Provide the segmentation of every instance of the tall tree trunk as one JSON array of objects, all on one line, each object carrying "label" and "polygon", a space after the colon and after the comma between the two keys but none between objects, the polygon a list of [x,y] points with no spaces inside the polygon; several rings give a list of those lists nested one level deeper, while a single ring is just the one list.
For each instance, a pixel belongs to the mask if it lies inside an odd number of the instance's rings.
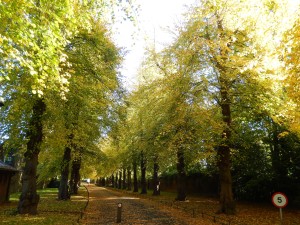
[{"label": "tall tree trunk", "polygon": [[115,181],[114,174],[111,175],[111,181],[113,189],[115,186]]},{"label": "tall tree trunk", "polygon": [[219,146],[218,155],[219,160],[218,167],[219,165],[220,183],[220,208],[218,212],[220,213],[231,214],[235,214],[235,203],[233,199],[232,186],[232,179],[230,169],[230,151],[228,146]]},{"label": "tall tree trunk", "polygon": [[80,175],[81,161],[81,157],[79,156],[77,157],[75,157],[72,162],[72,168],[70,184],[70,190],[71,194],[78,194],[78,190],[80,179]]},{"label": "tall tree trunk", "polygon": [[138,186],[137,171],[137,164],[135,160],[133,163],[133,183],[134,189],[133,187],[133,192],[138,192]]},{"label": "tall tree trunk", "polygon": [[115,181],[115,188],[118,188],[118,172],[116,172]]},{"label": "tall tree trunk", "polygon": [[141,194],[147,194],[147,189],[146,174],[146,161],[143,151],[141,151]]},{"label": "tall tree trunk", "polygon": [[[272,131],[271,144],[270,149],[271,147],[271,152],[272,166],[275,176],[276,181],[280,184],[281,183],[287,179],[288,173],[286,165],[284,162],[284,157],[286,153],[282,150],[285,148],[284,139],[284,138],[279,139],[279,134],[283,131],[278,124],[277,124],[273,121],[271,121]],[[290,161],[289,158],[288,161]]]},{"label": "tall tree trunk", "polygon": [[273,176],[274,182],[277,185],[273,188],[279,190],[285,189],[287,183],[289,182],[288,169],[286,165],[290,162],[290,158],[284,150],[285,148],[285,150],[289,149],[289,147],[285,145],[285,138],[279,138],[279,134],[284,131],[281,127],[272,120],[271,121],[271,128],[270,145],[271,159],[273,172]]},{"label": "tall tree trunk", "polygon": [[122,170],[120,170],[119,173],[118,188],[119,189],[123,188],[122,187]]},{"label": "tall tree trunk", "polygon": [[123,168],[123,176],[122,189],[126,189],[126,170],[127,169]]},{"label": "tall tree trunk", "polygon": [[276,125],[274,121],[271,122],[272,126],[272,133],[271,148],[271,152],[272,166],[274,173],[274,177],[276,181],[277,184],[279,180],[283,181],[283,178],[282,180],[279,178],[282,178],[282,172],[280,168],[281,163],[280,156],[279,138],[278,137],[279,133],[277,123]]},{"label": "tall tree trunk", "polygon": [[39,196],[37,193],[37,174],[38,156],[41,149],[41,145],[43,138],[43,131],[42,118],[44,113],[46,109],[46,106],[43,99],[36,99],[33,107],[31,119],[30,118],[28,131],[26,135],[29,140],[27,144],[27,149],[24,154],[25,164],[23,171],[22,180],[22,191],[19,202],[18,207],[18,213],[23,214],[37,214],[37,208],[39,200]]},{"label": "tall tree trunk", "polygon": [[69,169],[71,158],[71,148],[67,147],[66,147],[64,153],[61,168],[61,177],[59,189],[58,198],[60,200],[66,200],[70,199],[69,186],[68,182],[69,174]]},{"label": "tall tree trunk", "polygon": [[229,85],[227,80],[222,77],[222,74],[220,78],[221,93],[221,97],[220,106],[221,106],[223,122],[227,125],[223,131],[222,138],[222,142],[219,146],[217,156],[218,154],[218,164],[220,179],[220,208],[218,212],[219,213],[231,214],[235,214],[236,210],[235,203],[233,198],[232,185],[232,180],[230,166],[231,166],[230,159],[230,151],[231,129],[231,116],[230,101],[229,97],[228,90]]},{"label": "tall tree trunk", "polygon": [[184,151],[182,147],[179,147],[177,151],[177,195],[176,200],[179,201],[185,201],[186,199],[186,175],[185,168],[184,155]]},{"label": "tall tree trunk", "polygon": [[80,185],[80,181],[81,177],[80,175],[81,163],[81,158],[80,158],[75,162],[73,162],[73,170],[75,170],[74,173],[74,186],[73,190],[74,194],[78,194],[78,189]]},{"label": "tall tree trunk", "polygon": [[74,166],[73,164],[74,160],[72,160],[72,165],[70,178],[69,187],[70,187],[69,189],[70,195],[73,195],[76,190],[74,190],[74,177],[75,175]]},{"label": "tall tree trunk", "polygon": [[153,175],[153,195],[158,196],[156,195],[160,195],[160,184],[158,176],[159,167],[158,162],[158,158],[157,154],[154,158]]},{"label": "tall tree trunk", "polygon": [[132,187],[131,174],[131,170],[129,166],[127,169],[127,190],[130,191]]}]

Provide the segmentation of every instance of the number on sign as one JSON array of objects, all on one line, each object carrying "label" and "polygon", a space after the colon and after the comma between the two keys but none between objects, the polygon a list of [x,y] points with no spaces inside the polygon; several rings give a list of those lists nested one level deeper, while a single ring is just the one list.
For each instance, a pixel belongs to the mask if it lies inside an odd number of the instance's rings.
[{"label": "number on sign", "polygon": [[280,195],[278,198],[277,196],[277,201],[278,203],[282,203],[282,197]]},{"label": "number on sign", "polygon": [[274,193],[272,197],[272,201],[273,205],[279,208],[283,208],[288,204],[288,200],[285,194],[284,194],[280,192],[275,192],[277,193]]}]

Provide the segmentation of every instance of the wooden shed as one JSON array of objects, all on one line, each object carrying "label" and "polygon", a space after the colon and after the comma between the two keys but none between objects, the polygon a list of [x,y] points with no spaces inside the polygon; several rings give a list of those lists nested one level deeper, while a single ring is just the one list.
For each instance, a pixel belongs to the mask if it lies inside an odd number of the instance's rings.
[{"label": "wooden shed", "polygon": [[9,201],[9,192],[11,177],[19,171],[13,167],[9,165],[4,163],[5,162],[0,161],[0,204],[4,203]]}]

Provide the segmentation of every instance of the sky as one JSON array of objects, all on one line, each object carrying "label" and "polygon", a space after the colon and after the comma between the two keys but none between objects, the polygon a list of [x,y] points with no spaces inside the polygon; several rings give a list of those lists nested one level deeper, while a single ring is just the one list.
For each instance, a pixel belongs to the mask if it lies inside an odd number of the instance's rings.
[{"label": "sky", "polygon": [[153,45],[155,39],[156,50],[161,50],[164,46],[172,41],[172,36],[169,31],[182,17],[182,13],[186,11],[187,7],[191,5],[196,0],[136,0],[137,3],[140,4],[140,8],[138,20],[138,26],[134,26],[131,22],[124,22],[121,24],[117,24],[117,32],[114,32],[113,36],[118,46],[125,48],[127,53],[123,62],[121,70],[121,73],[124,77],[125,86],[129,89],[132,89],[137,82],[136,77],[139,66],[143,58],[146,46]]}]

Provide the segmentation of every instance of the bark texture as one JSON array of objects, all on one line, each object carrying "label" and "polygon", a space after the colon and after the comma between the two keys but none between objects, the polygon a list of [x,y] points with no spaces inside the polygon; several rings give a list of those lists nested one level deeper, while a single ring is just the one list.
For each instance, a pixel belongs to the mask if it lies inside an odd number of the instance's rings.
[{"label": "bark texture", "polygon": [[122,187],[122,172],[120,169],[119,174],[118,187],[118,189],[121,189]]},{"label": "bark texture", "polygon": [[71,159],[71,148],[67,147],[65,149],[61,167],[61,177],[59,189],[58,198],[60,200],[66,200],[70,199],[70,190],[68,182],[69,176],[69,170]]},{"label": "bark texture", "polygon": [[223,122],[227,125],[223,131],[222,137],[222,141],[218,149],[218,163],[220,179],[220,208],[218,212],[219,213],[231,214],[235,214],[236,211],[235,202],[233,197],[232,186],[231,168],[230,155],[231,127],[231,115],[230,100],[228,90],[228,85],[229,87],[228,81],[221,76],[220,78],[221,90],[220,88],[221,93],[221,97],[220,106],[221,106]]},{"label": "bark texture", "polygon": [[138,186],[137,171],[137,164],[135,161],[133,164],[133,192],[138,192]]},{"label": "bark texture", "polygon": [[118,172],[116,172],[115,179],[115,188],[118,188]]},{"label": "bark texture", "polygon": [[184,155],[184,151],[180,146],[177,151],[177,195],[176,200],[179,201],[185,201],[186,199],[186,175],[185,168]]},{"label": "bark texture", "polygon": [[70,184],[70,190],[71,194],[78,194],[78,189],[80,182],[80,174],[81,162],[81,158],[79,157],[77,157],[73,159],[72,164],[72,168]]},{"label": "bark texture", "polygon": [[36,99],[33,106],[31,120],[30,118],[28,131],[26,135],[29,140],[27,144],[27,149],[24,155],[25,165],[23,169],[22,180],[22,190],[18,207],[18,213],[23,214],[30,214],[32,215],[37,214],[37,208],[40,197],[37,193],[37,174],[38,156],[40,152],[41,148],[41,144],[43,139],[43,131],[42,118],[46,109],[46,106],[43,99]]},{"label": "bark texture", "polygon": [[115,181],[114,174],[112,174],[111,177],[112,187],[115,188]]},{"label": "bark texture", "polygon": [[129,166],[127,169],[127,190],[129,190],[129,192],[132,188],[131,174],[131,170]]},{"label": "bark texture", "polygon": [[123,168],[123,176],[122,185],[122,189],[126,189],[127,188],[126,183],[126,170],[127,169]]},{"label": "bark texture", "polygon": [[147,194],[147,189],[146,174],[146,161],[143,151],[141,153],[141,194]]},{"label": "bark texture", "polygon": [[156,161],[158,161],[158,157],[156,155],[154,159],[153,172],[153,195],[157,196],[160,195],[160,184],[158,176],[159,166],[158,162]]}]

